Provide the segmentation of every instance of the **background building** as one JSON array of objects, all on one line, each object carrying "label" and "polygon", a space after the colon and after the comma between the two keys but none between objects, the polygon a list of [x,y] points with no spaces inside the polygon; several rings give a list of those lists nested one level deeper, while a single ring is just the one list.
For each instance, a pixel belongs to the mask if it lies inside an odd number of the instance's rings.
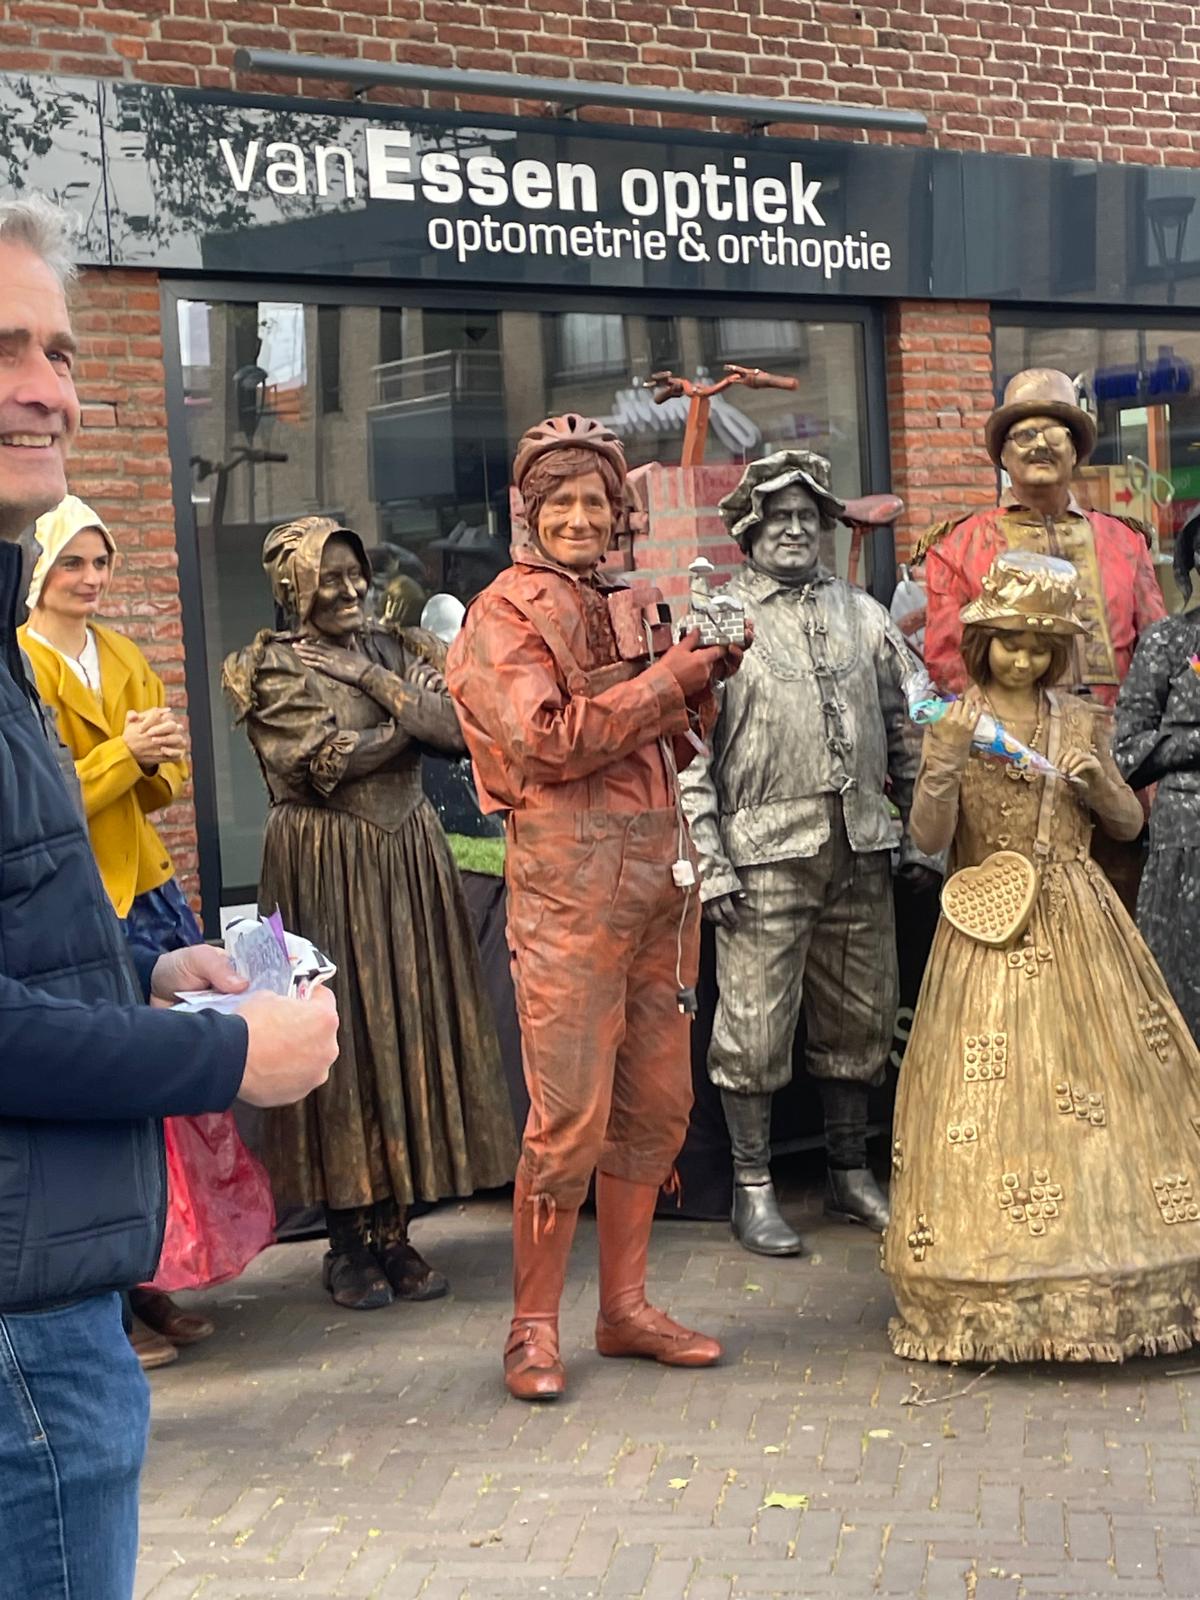
[{"label": "background building", "polygon": [[[343,6],[244,0],[128,0],[80,9],[50,0],[11,0],[0,8],[0,188],[46,187],[84,215],[86,271],[77,297],[85,423],[71,485],[109,519],[125,552],[113,613],[146,648],[180,707],[190,698],[196,788],[171,814],[165,836],[211,919],[255,882],[264,800],[261,782],[215,688],[221,657],[273,619],[256,557],[267,526],[305,511],[344,516],[416,588],[473,592],[505,558],[511,445],[530,420],[568,406],[612,418],[636,463],[678,460],[685,407],[655,407],[641,384],[655,370],[717,374],[728,359],[797,379],[794,392],[729,390],[715,408],[707,460],[719,466],[797,441],[829,453],[843,494],[894,489],[907,503],[896,555],[930,522],[993,501],[997,484],[979,442],[995,390],[1020,366],[1049,363],[1077,375],[1100,421],[1101,442],[1081,492],[1152,525],[1164,561],[1180,519],[1200,504],[1200,108],[1200,27],[1192,7],[1159,2],[1032,9],[1002,0],[916,0],[886,7],[829,0],[738,0],[710,7],[645,0],[350,0]],[[588,165],[600,175],[599,220],[614,222],[606,195],[646,196],[632,170],[661,184],[710,160],[729,176],[806,170],[825,233],[886,243],[887,268],[818,270],[766,256],[717,262],[712,229],[772,231],[708,220],[712,268],[569,260],[531,247],[456,257],[420,242],[482,209],[434,198],[419,206],[363,195],[366,128],[411,128],[412,150],[465,164],[478,155]],[[235,50],[260,49],[678,91],[679,113],[586,107],[566,121],[545,103],[375,88],[357,102],[346,83],[238,71]],[[769,132],[689,114],[689,96],[712,91],[924,113],[926,133],[775,124]],[[538,193],[534,178],[522,225],[585,220]],[[663,572],[686,547],[682,543],[642,546],[638,564]],[[893,552],[878,543],[869,579],[886,588]],[[795,241],[822,236],[802,207]]]}]

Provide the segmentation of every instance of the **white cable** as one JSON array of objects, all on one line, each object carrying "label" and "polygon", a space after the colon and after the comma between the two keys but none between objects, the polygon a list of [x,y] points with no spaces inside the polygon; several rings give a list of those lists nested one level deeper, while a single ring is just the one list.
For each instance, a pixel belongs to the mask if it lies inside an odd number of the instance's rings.
[{"label": "white cable", "polygon": [[[682,802],[677,765],[669,738],[662,734],[658,740],[671,788],[677,824],[677,864],[686,862],[691,867],[685,816]],[[675,971],[677,990],[681,996],[685,988],[682,971],[683,938],[694,884],[683,886],[683,899],[676,939],[676,966]],[[656,662],[650,620],[644,617],[643,624],[651,666]]]}]

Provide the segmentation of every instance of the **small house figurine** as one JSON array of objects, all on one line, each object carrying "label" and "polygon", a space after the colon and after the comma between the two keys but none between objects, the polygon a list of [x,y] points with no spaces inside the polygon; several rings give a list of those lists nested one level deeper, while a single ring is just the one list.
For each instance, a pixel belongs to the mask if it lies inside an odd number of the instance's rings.
[{"label": "small house figurine", "polygon": [[742,601],[724,589],[713,592],[710,585],[710,576],[716,569],[705,557],[698,557],[689,564],[689,608],[680,625],[681,635],[698,629],[701,646],[746,646],[747,638],[745,609]]}]

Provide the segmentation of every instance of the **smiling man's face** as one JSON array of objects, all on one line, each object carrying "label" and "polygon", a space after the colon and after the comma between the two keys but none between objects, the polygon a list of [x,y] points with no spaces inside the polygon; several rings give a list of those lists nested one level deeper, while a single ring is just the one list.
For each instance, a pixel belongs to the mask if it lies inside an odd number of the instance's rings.
[{"label": "smiling man's face", "polygon": [[22,245],[0,242],[0,537],[13,540],[38,517],[58,504],[67,492],[65,461],[81,417],[73,376],[75,350],[64,293],[54,273],[35,253]]}]

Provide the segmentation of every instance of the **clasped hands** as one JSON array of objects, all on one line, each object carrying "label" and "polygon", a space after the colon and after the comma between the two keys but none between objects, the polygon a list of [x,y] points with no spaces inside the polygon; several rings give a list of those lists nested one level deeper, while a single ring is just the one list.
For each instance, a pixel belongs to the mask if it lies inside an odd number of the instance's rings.
[{"label": "clasped hands", "polygon": [[183,759],[187,746],[183,728],[175,714],[168,707],[152,707],[144,711],[131,711],[127,713],[122,737],[130,753],[143,769],[151,771],[164,761],[178,761]]}]

